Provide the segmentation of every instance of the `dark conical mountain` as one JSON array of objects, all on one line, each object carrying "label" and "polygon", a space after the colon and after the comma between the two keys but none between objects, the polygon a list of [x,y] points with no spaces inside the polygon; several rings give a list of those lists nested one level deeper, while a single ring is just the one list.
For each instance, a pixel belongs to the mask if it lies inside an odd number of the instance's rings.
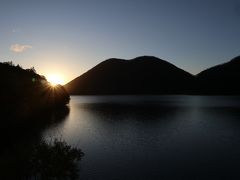
[{"label": "dark conical mountain", "polygon": [[240,79],[240,56],[234,58],[230,61],[226,63],[215,66],[205,70],[201,72],[195,77],[197,77],[197,81],[198,87],[197,85],[198,90],[197,91],[202,94],[240,94],[240,83],[239,85]]},{"label": "dark conical mountain", "polygon": [[194,78],[192,75],[179,68],[168,62],[155,57],[149,56],[142,56],[134,59],[129,60],[117,59],[114,58],[106,60],[102,62],[82,75],[73,80],[65,85],[66,90],[71,94],[173,94],[188,93],[191,88],[191,84]]}]

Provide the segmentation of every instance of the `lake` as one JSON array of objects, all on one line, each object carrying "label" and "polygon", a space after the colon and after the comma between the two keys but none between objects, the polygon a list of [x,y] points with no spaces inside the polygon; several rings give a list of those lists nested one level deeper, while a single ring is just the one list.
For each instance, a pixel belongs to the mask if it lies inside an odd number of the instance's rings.
[{"label": "lake", "polygon": [[182,179],[240,179],[240,96],[193,96],[171,95],[169,96],[71,96],[71,100],[69,105],[70,111],[62,122],[50,127],[43,132],[42,136],[46,139],[61,138],[71,145],[76,146],[82,149],[85,155],[79,165],[80,169],[80,179],[87,180],[135,180]]}]

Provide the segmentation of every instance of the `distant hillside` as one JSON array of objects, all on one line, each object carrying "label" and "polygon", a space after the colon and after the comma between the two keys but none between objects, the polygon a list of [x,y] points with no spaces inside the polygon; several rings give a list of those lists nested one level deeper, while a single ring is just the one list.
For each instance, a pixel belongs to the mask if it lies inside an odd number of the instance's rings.
[{"label": "distant hillside", "polygon": [[71,94],[183,94],[191,92],[191,87],[194,77],[189,73],[173,65],[168,62],[155,57],[149,56],[142,56],[131,60],[115,59],[109,59],[99,64],[82,75],[73,80],[65,85],[66,90]]},{"label": "distant hillside", "polygon": [[28,116],[33,113],[42,109],[58,106],[63,106],[69,102],[69,96],[67,92],[64,87],[59,85],[55,87],[52,87],[43,76],[38,75],[33,68],[29,69],[22,69],[19,65],[15,66],[10,62],[6,62],[4,63],[0,63],[0,80],[1,86],[0,91],[1,107],[0,112],[6,112],[10,115],[15,115],[19,117],[24,117]]},{"label": "distant hillside", "polygon": [[203,71],[196,76],[197,78],[196,83],[197,81],[197,89],[198,93],[205,94],[240,94],[240,56],[239,56],[226,63],[215,66]]}]

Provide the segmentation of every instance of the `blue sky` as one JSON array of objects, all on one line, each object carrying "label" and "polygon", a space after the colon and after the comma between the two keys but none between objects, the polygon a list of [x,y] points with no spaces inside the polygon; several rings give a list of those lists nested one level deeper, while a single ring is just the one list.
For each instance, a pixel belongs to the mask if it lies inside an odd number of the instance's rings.
[{"label": "blue sky", "polygon": [[66,82],[78,76],[103,60],[113,57],[130,59],[142,55],[152,55],[166,60],[189,72],[195,74],[208,67],[227,61],[240,54],[240,0],[144,0],[40,0],[1,0],[0,5],[0,61],[7,61],[12,60],[15,64],[19,64],[26,68],[34,66],[39,73],[47,76],[54,73],[61,74]]}]

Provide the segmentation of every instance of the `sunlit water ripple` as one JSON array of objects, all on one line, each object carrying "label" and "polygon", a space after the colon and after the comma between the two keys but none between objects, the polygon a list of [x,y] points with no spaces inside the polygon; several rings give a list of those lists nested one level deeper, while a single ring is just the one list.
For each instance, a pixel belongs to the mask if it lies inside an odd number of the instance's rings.
[{"label": "sunlit water ripple", "polygon": [[85,155],[79,166],[81,169],[81,179],[97,180],[100,179],[105,180],[122,179],[126,180],[145,179],[239,179],[240,159],[240,97],[232,96],[229,97],[225,96],[71,96],[70,108],[70,112],[64,121],[57,125],[46,130],[43,134],[44,138],[49,139],[57,137],[65,140],[70,144],[79,147],[84,151]]}]

